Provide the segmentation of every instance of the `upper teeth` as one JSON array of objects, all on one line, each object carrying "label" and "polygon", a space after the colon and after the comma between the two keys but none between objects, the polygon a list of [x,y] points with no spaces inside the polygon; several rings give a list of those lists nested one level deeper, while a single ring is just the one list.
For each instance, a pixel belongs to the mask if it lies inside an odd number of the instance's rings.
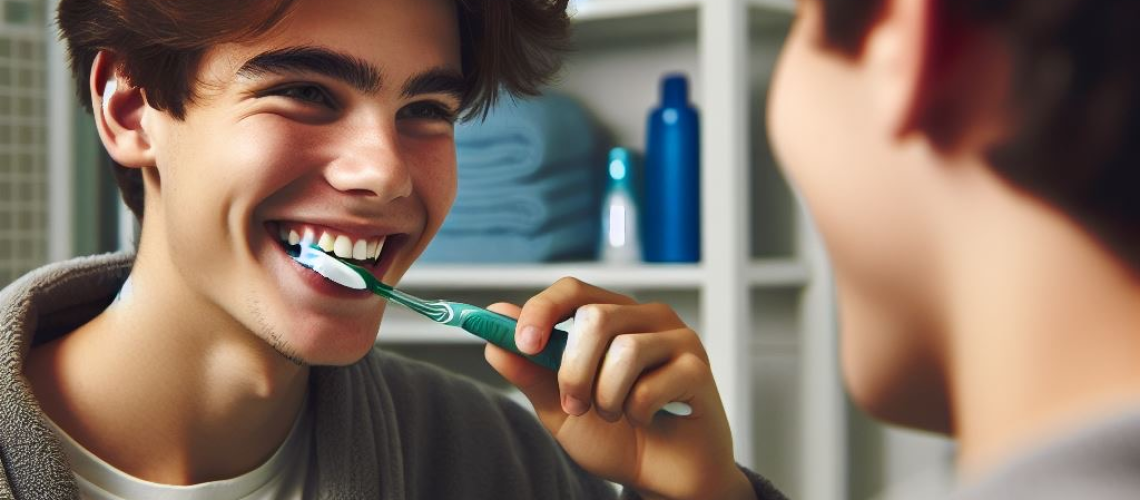
[{"label": "upper teeth", "polygon": [[313,228],[304,228],[300,230],[304,233],[299,233],[297,229],[288,229],[281,227],[279,238],[290,245],[297,245],[304,242],[313,243],[326,252],[330,252],[341,258],[349,258],[357,260],[365,260],[378,258],[384,246],[385,237],[369,239],[358,239],[354,241],[346,235],[336,235],[320,229],[319,237]]}]

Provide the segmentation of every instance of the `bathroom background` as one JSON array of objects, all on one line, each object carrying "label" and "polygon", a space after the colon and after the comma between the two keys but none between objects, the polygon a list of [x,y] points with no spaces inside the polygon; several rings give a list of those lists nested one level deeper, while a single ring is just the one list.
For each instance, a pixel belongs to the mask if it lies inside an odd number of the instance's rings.
[{"label": "bathroom background", "polygon": [[[766,475],[792,497],[811,500],[932,498],[950,488],[953,447],[944,439],[880,426],[850,407],[842,392],[835,360],[834,304],[829,271],[814,231],[775,166],[765,140],[764,107],[768,79],[791,18],[793,0],[578,0],[573,7],[577,50],[571,54],[559,82],[542,99],[500,107],[487,123],[462,125],[457,132],[461,195],[443,233],[402,284],[414,293],[484,304],[500,300],[520,301],[564,275],[674,305],[705,340],[733,426],[739,460]],[[136,230],[121,204],[89,117],[77,106],[63,54],[52,25],[53,0],[0,0],[0,287],[42,264],[77,256],[129,248]],[[701,117],[699,163],[700,186],[693,201],[699,210],[699,262],[599,261],[607,227],[608,150],[612,147],[626,147],[633,159],[630,172],[642,190],[645,179],[663,173],[644,168],[649,111],[659,105],[662,76],[686,74],[691,102]],[[505,384],[484,364],[478,340],[393,310],[378,338],[382,347],[422,358],[501,387]]]}]

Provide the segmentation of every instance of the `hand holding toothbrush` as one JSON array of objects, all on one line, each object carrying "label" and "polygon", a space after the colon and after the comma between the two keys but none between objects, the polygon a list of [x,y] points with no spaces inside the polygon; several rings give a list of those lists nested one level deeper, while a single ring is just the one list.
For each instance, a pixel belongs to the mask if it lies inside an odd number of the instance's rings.
[{"label": "hand holding toothbrush", "polygon": [[[508,304],[495,304],[491,310],[519,319],[515,342],[523,352],[536,353],[546,346],[547,336],[556,323],[572,316],[576,318],[557,374],[490,343],[484,352],[489,363],[531,400],[540,420],[578,464],[591,473],[638,491],[645,498],[756,498],[748,481],[735,464],[727,420],[700,337],[680,320],[672,308],[659,304],[640,304],[631,298],[566,277],[529,300],[522,308]],[[693,414],[686,416],[657,415],[658,410],[673,400],[691,405]]]}]

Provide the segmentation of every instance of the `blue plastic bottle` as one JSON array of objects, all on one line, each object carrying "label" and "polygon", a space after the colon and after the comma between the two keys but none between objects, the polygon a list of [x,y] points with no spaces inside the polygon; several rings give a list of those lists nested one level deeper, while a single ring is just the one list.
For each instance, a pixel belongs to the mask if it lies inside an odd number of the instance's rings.
[{"label": "blue plastic bottle", "polygon": [[699,118],[696,110],[689,102],[687,78],[682,75],[666,75],[661,82],[661,106],[651,111],[648,120],[648,134],[644,170],[644,197],[641,214],[643,233],[642,243],[644,260],[648,262],[698,262],[700,258],[700,217]]}]

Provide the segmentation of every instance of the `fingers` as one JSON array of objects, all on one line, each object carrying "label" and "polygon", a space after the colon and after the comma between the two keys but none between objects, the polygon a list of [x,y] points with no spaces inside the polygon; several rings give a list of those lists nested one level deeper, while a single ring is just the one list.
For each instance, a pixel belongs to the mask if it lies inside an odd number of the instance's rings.
[{"label": "fingers", "polygon": [[600,417],[610,422],[614,422],[621,418],[628,394],[643,372],[649,371],[667,362],[672,354],[669,343],[661,341],[664,336],[684,335],[683,329],[657,334],[634,334],[620,335],[613,340],[599,370],[594,394],[595,408]]},{"label": "fingers", "polygon": [[539,418],[548,429],[558,429],[568,416],[561,408],[559,391],[555,373],[529,361],[523,357],[489,343],[485,346],[485,360],[509,382],[520,390],[532,404]]},{"label": "fingers", "polygon": [[[611,343],[615,337],[632,332],[658,332],[684,326],[669,307],[657,304],[615,305],[605,304],[591,304],[579,308],[575,318],[573,331],[569,335],[558,376],[563,410],[572,415],[581,415],[590,409],[594,393],[595,379],[603,362],[612,354]],[[700,347],[699,342],[694,346],[691,340],[679,335],[665,336],[658,334],[649,334],[654,336],[654,341],[622,341],[619,346],[627,346],[626,342],[655,343],[654,350],[647,352],[643,346],[641,352],[666,358],[672,353]],[[666,359],[655,359],[656,364]],[[623,376],[637,377],[636,373]],[[689,331],[690,335],[695,338],[695,334]]]},{"label": "fingers", "polygon": [[517,319],[522,309],[518,306],[513,304],[500,302],[491,305],[487,307],[488,310]]},{"label": "fingers", "polygon": [[556,324],[572,316],[579,307],[589,304],[610,304],[631,305],[636,303],[632,298],[590,285],[573,278],[563,278],[550,287],[528,300],[520,313],[518,327],[516,331],[516,344],[522,352],[535,355],[545,347],[550,332]]},{"label": "fingers", "polygon": [[692,418],[701,418],[702,399],[707,399],[704,390],[715,387],[709,367],[699,356],[692,354],[685,354],[654,370],[643,374],[631,390],[625,401],[624,414],[629,421],[637,426],[648,426],[653,420],[655,414],[668,403],[673,402],[687,403],[693,409]]}]

